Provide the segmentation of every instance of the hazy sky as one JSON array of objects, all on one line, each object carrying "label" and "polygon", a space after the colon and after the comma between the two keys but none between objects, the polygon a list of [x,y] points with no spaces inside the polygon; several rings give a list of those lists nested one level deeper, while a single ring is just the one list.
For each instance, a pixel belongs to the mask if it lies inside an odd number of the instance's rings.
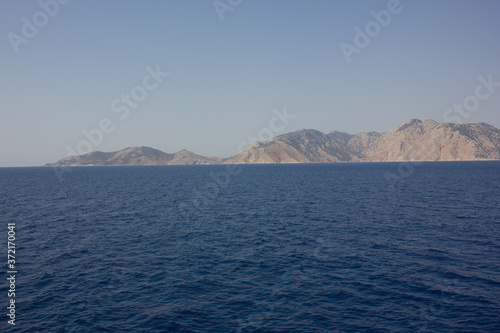
[{"label": "hazy sky", "polygon": [[[500,83],[500,1],[414,0],[388,1],[278,0],[219,0],[215,9],[213,0],[153,1],[69,0],[47,0],[37,1],[1,0],[0,5],[0,113],[0,166],[30,166],[53,162],[67,155],[67,148],[85,148],[83,130],[91,131],[101,125],[107,132],[93,138],[92,150],[111,151],[131,146],[146,145],[172,153],[184,148],[203,155],[226,157],[236,154],[238,145],[250,135],[255,136],[264,128],[269,128],[274,108],[296,115],[277,135],[303,128],[313,128],[325,132],[338,130],[354,134],[371,130],[382,132],[413,118],[430,119],[442,122],[445,111],[475,95],[480,76]],[[480,104],[473,106],[474,111],[458,116],[464,122],[484,121],[500,128],[500,87],[482,87]],[[155,71],[158,64],[160,72],[169,72],[168,76],[149,77],[148,71]],[[340,45],[347,46],[351,56],[345,57]],[[379,13],[378,24],[371,12]]]}]

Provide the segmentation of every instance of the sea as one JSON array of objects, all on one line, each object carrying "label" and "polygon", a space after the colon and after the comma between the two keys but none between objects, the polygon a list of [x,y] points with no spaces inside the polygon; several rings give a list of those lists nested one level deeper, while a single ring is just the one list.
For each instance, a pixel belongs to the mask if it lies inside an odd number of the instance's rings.
[{"label": "sea", "polygon": [[[0,332],[15,332],[500,332],[500,161],[471,162],[284,164],[227,166],[222,165],[69,167],[62,170],[48,167],[20,168],[0,168],[0,242],[3,258]],[[15,237],[15,274],[10,274],[7,260],[9,235]],[[15,326],[10,321],[8,305],[15,299]],[[10,275],[15,275],[15,297],[8,296],[11,285]]]}]

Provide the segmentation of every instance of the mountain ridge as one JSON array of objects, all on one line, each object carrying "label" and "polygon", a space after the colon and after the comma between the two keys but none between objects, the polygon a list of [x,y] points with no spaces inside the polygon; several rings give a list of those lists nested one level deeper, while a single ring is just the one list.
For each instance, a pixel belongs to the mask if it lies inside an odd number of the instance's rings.
[{"label": "mountain ridge", "polygon": [[304,129],[280,135],[269,140],[255,143],[237,155],[227,158],[201,156],[185,149],[175,153],[166,153],[160,150],[144,146],[130,147],[114,152],[103,152],[97,151],[79,156],[70,156],[43,166],[93,166],[116,165],[173,165],[196,164],[253,164],[276,163],[322,163],[345,162],[388,162],[411,161],[454,161],[477,160],[500,160],[500,130],[483,122],[465,124],[439,123],[433,120],[412,119],[386,132],[363,132],[355,135],[333,130],[326,134],[314,129]]}]

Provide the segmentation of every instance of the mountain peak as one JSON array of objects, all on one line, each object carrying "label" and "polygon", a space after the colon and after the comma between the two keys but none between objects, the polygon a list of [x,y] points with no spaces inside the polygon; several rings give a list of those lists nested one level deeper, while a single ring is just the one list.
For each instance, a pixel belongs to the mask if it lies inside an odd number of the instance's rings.
[{"label": "mountain peak", "polygon": [[422,130],[422,128],[429,129],[439,125],[439,123],[431,119],[428,119],[424,121],[422,121],[418,119],[412,119],[393,129],[393,131],[399,132],[400,131],[405,131],[413,129],[417,129]]},{"label": "mountain peak", "polygon": [[403,130],[409,127],[421,124],[422,122],[421,120],[417,119],[412,119],[404,123],[398,127],[395,128],[398,130]]}]

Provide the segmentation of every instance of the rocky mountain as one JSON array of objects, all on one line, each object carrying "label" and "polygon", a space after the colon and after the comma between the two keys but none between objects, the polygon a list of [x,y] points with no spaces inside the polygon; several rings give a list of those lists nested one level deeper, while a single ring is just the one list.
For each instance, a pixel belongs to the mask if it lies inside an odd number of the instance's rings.
[{"label": "rocky mountain", "polygon": [[55,163],[45,165],[48,166],[97,166],[120,165],[170,165],[193,164],[218,164],[223,162],[224,160],[220,158],[201,156],[187,150],[183,150],[173,154],[169,154],[159,150],[148,147],[132,147],[114,152],[102,152],[98,151],[79,156],[71,156],[60,160]]},{"label": "rocky mountain", "polygon": [[432,120],[422,120],[413,119],[385,133],[367,132],[354,135],[336,131],[327,134],[311,129],[304,129],[279,136],[264,142],[255,143],[240,154],[227,159],[201,156],[186,150],[171,154],[147,147],[135,147],[113,152],[94,152],[80,156],[68,157],[47,166],[130,165],[213,164],[307,163],[345,162],[425,161],[493,160],[500,160],[500,130],[485,123],[464,124],[438,123]]},{"label": "rocky mountain", "polygon": [[486,123],[462,124],[438,123],[432,120],[422,120],[413,119],[385,133],[368,132],[354,135],[336,131],[326,134],[313,130],[301,130],[279,136],[265,142],[256,143],[240,154],[229,159],[224,163],[261,163],[358,162],[371,161],[375,162],[390,161],[447,161],[470,160],[491,160],[500,159],[500,130]]},{"label": "rocky mountain", "polygon": [[464,124],[438,123],[432,120],[421,121],[414,119],[382,135],[367,148],[365,160],[370,161],[447,161],[470,160],[490,160],[500,159],[500,130],[485,123]]},{"label": "rocky mountain", "polygon": [[227,160],[226,163],[242,164],[249,163],[299,163],[322,162],[336,162],[352,160],[352,156],[348,152],[345,142],[341,139],[335,136],[326,135],[316,130],[309,130],[303,129],[298,131],[279,136],[267,141],[254,144],[241,153]]}]

